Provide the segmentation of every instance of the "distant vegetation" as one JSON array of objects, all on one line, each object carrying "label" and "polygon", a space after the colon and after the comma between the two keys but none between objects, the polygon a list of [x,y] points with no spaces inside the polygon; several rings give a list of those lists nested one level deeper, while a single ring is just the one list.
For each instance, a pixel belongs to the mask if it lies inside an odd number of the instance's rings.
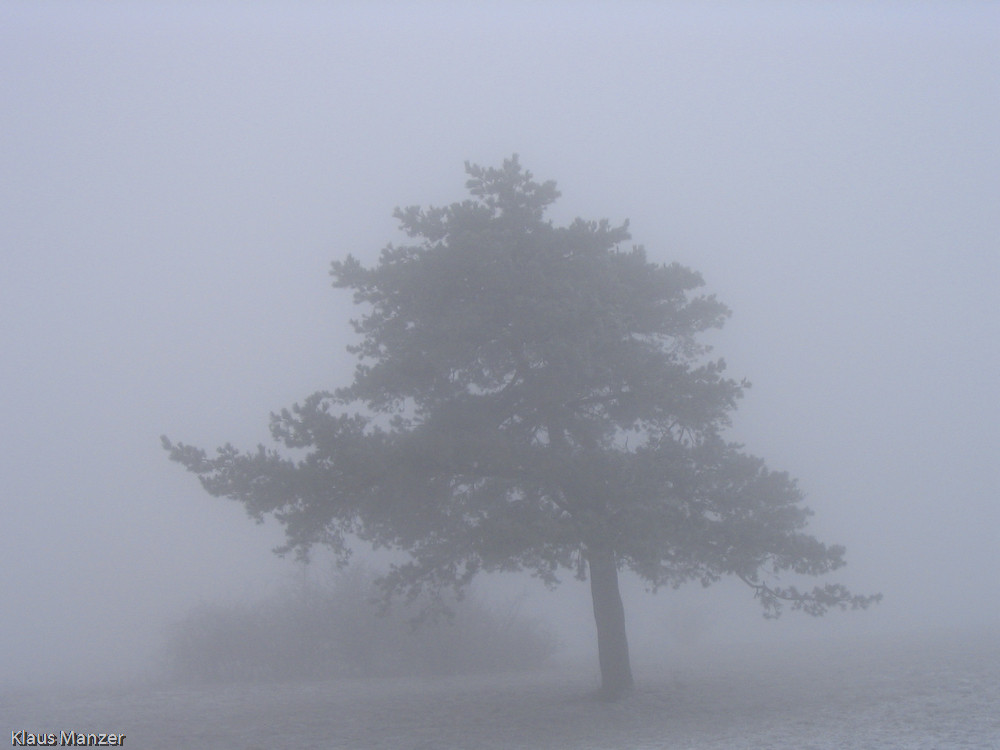
[{"label": "distant vegetation", "polygon": [[556,651],[556,638],[537,622],[521,617],[516,602],[504,608],[491,607],[473,596],[447,603],[454,615],[420,621],[418,615],[426,602],[395,603],[382,614],[373,571],[352,567],[326,583],[301,584],[257,603],[204,604],[170,627],[165,646],[165,666],[171,678],[204,681],[236,681],[462,674],[476,672],[520,670],[537,667]]}]

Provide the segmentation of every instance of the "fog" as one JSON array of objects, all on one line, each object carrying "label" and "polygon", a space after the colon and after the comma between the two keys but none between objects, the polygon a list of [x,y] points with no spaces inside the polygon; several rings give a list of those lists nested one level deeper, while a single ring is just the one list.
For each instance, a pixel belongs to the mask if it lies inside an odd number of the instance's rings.
[{"label": "fog", "polygon": [[[350,294],[330,289],[328,265],[350,252],[367,262],[399,235],[391,211],[398,205],[447,203],[465,198],[463,161],[492,166],[514,153],[540,179],[556,179],[562,194],[551,218],[629,219],[633,237],[658,262],[678,261],[699,270],[734,317],[712,341],[733,376],[754,382],[735,417],[732,437],[799,479],[816,514],[809,529],[823,540],[847,545],[848,566],[832,578],[886,597],[873,611],[764,622],[749,590],[732,584],[647,595],[629,578],[624,592],[635,661],[696,641],[721,644],[856,632],[975,628],[1000,623],[998,468],[1000,293],[1000,6],[985,3],[839,4],[480,4],[160,3],[33,2],[0,5],[0,180],[2,476],[4,544],[0,546],[0,685],[119,680],[154,670],[164,626],[201,602],[258,600],[299,574],[294,563],[271,554],[283,535],[278,525],[254,525],[237,504],[208,497],[161,449],[159,435],[206,447],[267,441],[268,413],[351,379]],[[524,597],[525,607],[554,626],[569,652],[595,659],[589,591],[567,574],[567,586],[553,593],[513,575],[480,586],[487,598]]]}]

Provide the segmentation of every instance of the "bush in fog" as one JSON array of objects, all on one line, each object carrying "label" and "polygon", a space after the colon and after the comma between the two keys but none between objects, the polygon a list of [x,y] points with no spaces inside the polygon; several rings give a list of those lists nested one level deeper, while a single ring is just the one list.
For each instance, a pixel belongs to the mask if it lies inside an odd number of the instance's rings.
[{"label": "bush in fog", "polygon": [[238,603],[203,605],[169,628],[165,649],[166,667],[173,678],[211,681],[421,675],[437,675],[525,669],[537,666],[555,651],[555,638],[537,622],[520,617],[516,603],[497,609],[474,597],[445,602],[452,615],[420,619],[428,601],[419,600],[407,605],[396,602],[384,612],[373,584],[376,576],[365,569],[350,569],[326,584],[305,583],[253,604]]}]

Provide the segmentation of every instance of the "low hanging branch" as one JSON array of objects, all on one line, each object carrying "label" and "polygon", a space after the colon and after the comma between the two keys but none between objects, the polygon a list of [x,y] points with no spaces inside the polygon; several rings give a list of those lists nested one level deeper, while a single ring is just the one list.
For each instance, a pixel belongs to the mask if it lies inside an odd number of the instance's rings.
[{"label": "low hanging branch", "polygon": [[790,602],[792,611],[801,611],[814,616],[821,616],[834,606],[842,611],[851,610],[866,610],[873,604],[881,602],[883,594],[865,595],[853,595],[844,585],[832,583],[815,587],[809,592],[799,591],[796,586],[780,587],[773,587],[761,582],[754,581],[743,575],[737,576],[754,591],[755,598],[759,599],[765,611],[765,617],[772,619],[779,616],[785,602]]}]

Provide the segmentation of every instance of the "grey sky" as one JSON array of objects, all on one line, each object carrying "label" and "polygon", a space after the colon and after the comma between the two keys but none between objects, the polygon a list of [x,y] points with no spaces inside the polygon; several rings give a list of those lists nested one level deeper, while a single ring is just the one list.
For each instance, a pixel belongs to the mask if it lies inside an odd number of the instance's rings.
[{"label": "grey sky", "polygon": [[[238,507],[208,497],[159,449],[159,434],[204,446],[265,440],[268,412],[350,379],[348,296],[329,289],[328,262],[351,252],[369,261],[396,235],[394,206],[463,199],[463,160],[495,165],[515,151],[538,178],[558,180],[563,195],[552,218],[625,218],[652,258],[694,266],[735,314],[716,344],[734,376],[754,381],[732,432],[750,448],[801,480],[821,539],[847,544],[849,567],[839,576],[861,591],[885,591],[879,611],[844,617],[898,628],[919,618],[950,625],[1000,620],[998,470],[1000,295],[1000,5],[983,3],[841,4],[530,4],[66,3],[0,5],[0,315],[0,387],[5,428],[0,443],[5,543],[0,548],[0,673],[13,683],[33,676],[91,676],[105,664],[115,675],[147,658],[163,623],[197,601],[262,595],[293,569],[269,553],[280,531],[251,524]],[[739,634],[761,628],[754,603],[741,600],[725,611]],[[637,629],[676,606],[669,593],[634,611]],[[832,628],[809,621],[780,628]]]}]

